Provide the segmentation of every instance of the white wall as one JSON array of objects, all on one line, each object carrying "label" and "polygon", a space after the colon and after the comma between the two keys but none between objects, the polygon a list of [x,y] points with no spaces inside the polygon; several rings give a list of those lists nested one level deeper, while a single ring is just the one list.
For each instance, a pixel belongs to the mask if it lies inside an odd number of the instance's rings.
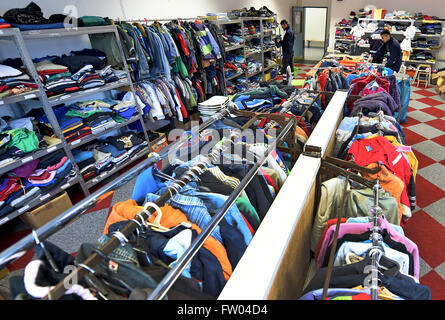
[{"label": "white wall", "polygon": [[[388,10],[404,10],[412,13],[419,12],[429,15],[434,15],[440,18],[445,18],[445,8],[443,0],[406,0],[402,1],[386,0],[346,0],[340,1],[332,0],[331,6],[330,39],[330,48],[334,47],[335,38],[334,40],[335,24],[340,21],[340,20],[349,16],[350,11],[356,11],[358,14],[358,10],[368,5],[371,5]],[[442,48],[439,53],[439,59],[445,59],[445,43],[442,41]]]},{"label": "white wall", "polygon": [[[204,15],[208,12],[224,12],[245,7],[249,8],[253,6],[257,9],[265,5],[271,10],[278,14],[278,19],[290,19],[291,15],[291,6],[297,2],[296,0],[222,0],[164,0],[160,1],[156,0],[81,0],[34,0],[43,10],[45,18],[54,13],[62,13],[65,6],[70,5],[75,5],[78,9],[79,16],[86,15],[92,15],[107,16],[111,18],[116,18],[118,17],[130,19],[149,18],[165,18],[194,17],[198,15]],[[30,0],[24,0],[6,1],[4,0],[0,2],[0,15],[10,8],[15,7],[21,8],[29,4]]]},{"label": "white wall", "polygon": [[325,38],[326,24],[326,13],[327,9],[319,8],[306,8],[305,15],[305,40],[313,41],[317,41],[324,42]]},{"label": "white wall", "polygon": [[[74,6],[77,11],[77,16],[94,15],[112,18],[131,19],[162,19],[187,18],[205,15],[209,12],[225,12],[236,9],[255,7],[257,9],[265,5],[278,15],[278,20],[285,19],[289,20],[291,16],[291,7],[297,1],[287,0],[193,0],[99,0],[34,0],[41,8],[46,18],[55,13],[64,13],[64,8]],[[74,42],[72,38],[52,40],[40,40],[27,42],[33,58],[44,56],[48,54],[58,55],[68,53],[72,50],[81,49],[90,45],[86,37],[77,37]],[[23,8],[29,4],[31,0],[21,0],[9,1],[1,0],[0,5],[0,16],[12,8]],[[17,57],[18,53],[13,44],[1,41],[0,60],[12,57]]]}]

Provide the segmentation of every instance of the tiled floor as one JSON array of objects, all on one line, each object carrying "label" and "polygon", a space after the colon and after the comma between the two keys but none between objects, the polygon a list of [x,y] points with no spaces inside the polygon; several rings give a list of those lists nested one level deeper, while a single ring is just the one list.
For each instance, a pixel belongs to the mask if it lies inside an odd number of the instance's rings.
[{"label": "tiled floor", "polygon": [[433,299],[438,300],[445,300],[445,120],[445,101],[438,95],[433,87],[428,88],[412,86],[411,100],[408,115],[408,122],[403,125],[406,138],[406,143],[412,147],[419,161],[418,176],[416,180],[416,193],[418,204],[418,208],[405,226],[406,235],[418,245],[421,258],[421,283],[431,288]]}]

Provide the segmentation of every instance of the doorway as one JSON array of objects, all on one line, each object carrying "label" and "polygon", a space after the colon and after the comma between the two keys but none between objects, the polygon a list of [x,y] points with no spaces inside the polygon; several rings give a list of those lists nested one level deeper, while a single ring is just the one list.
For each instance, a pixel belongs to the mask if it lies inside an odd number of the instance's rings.
[{"label": "doorway", "polygon": [[295,60],[311,62],[318,62],[325,54],[328,44],[328,23],[328,7],[316,7],[308,6],[306,7],[293,7],[293,28],[295,36],[294,53]]}]

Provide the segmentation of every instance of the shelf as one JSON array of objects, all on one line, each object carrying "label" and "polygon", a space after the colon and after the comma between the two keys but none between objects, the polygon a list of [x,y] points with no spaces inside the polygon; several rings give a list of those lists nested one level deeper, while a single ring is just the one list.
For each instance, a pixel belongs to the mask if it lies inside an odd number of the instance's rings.
[{"label": "shelf", "polygon": [[17,159],[6,164],[0,167],[0,175],[10,171],[23,165],[31,161],[38,159],[51,153],[62,148],[63,146],[61,142],[59,144],[55,145],[43,150],[40,150],[34,153],[30,153],[21,158]]},{"label": "shelf", "polygon": [[234,46],[229,46],[225,47],[225,51],[228,52],[242,48],[244,48],[244,44],[240,45]]},{"label": "shelf", "polygon": [[416,33],[415,36],[422,37],[440,37],[443,35],[439,34],[428,34]]},{"label": "shelf", "polygon": [[39,91],[37,90],[33,90],[22,94],[16,95],[11,96],[0,99],[0,105],[4,105],[9,104],[16,103],[30,99],[36,98],[38,97],[37,94]]},{"label": "shelf", "polygon": [[264,73],[265,72],[274,68],[278,66],[277,65],[275,66],[269,66],[264,69]]},{"label": "shelf", "polygon": [[8,28],[4,29],[0,29],[0,37],[13,37],[18,34],[20,34],[20,30],[17,28]]},{"label": "shelf", "polygon": [[261,54],[262,53],[260,50],[259,52],[255,52],[247,53],[245,55],[246,58],[254,55]]},{"label": "shelf", "polygon": [[80,139],[74,141],[68,144],[70,148],[70,149],[74,149],[85,144],[86,144],[91,141],[95,140],[99,137],[105,134],[114,130],[116,130],[128,125],[140,119],[138,115],[131,117],[128,121],[117,125],[111,128],[107,129],[95,134],[91,134],[84,137]]},{"label": "shelf", "polygon": [[409,19],[382,19],[364,18],[359,18],[359,21],[376,21],[393,22],[407,22],[412,23],[410,22],[414,22],[417,20]]},{"label": "shelf", "polygon": [[247,77],[248,78],[252,77],[259,74],[263,72],[263,69],[262,69],[258,71],[253,73],[248,74]]},{"label": "shelf", "polygon": [[50,106],[55,106],[60,104],[64,104],[69,101],[73,101],[78,100],[91,95],[119,88],[120,87],[129,85],[129,80],[126,78],[119,80],[115,82],[109,83],[102,86],[85,90],[74,92],[75,93],[65,94],[60,96],[48,98]]},{"label": "shelf", "polygon": [[412,50],[418,50],[429,51],[440,50],[440,48],[426,48],[412,47]]},{"label": "shelf", "polygon": [[404,61],[402,62],[409,63],[414,63],[423,64],[421,63],[428,64],[434,64],[437,62],[435,61],[433,62],[421,60],[406,60],[408,61]]},{"label": "shelf", "polygon": [[89,189],[100,182],[109,177],[118,171],[124,168],[128,165],[134,162],[140,158],[145,155],[148,155],[151,151],[149,147],[149,146],[144,147],[144,148],[134,155],[128,160],[123,163],[117,167],[113,167],[111,170],[103,172],[98,176],[86,182],[87,188]]},{"label": "shelf", "polygon": [[345,38],[335,38],[336,41],[352,42],[356,42],[354,40]]},{"label": "shelf", "polygon": [[34,39],[59,37],[74,36],[91,34],[104,33],[113,33],[116,31],[116,27],[113,24],[108,26],[81,27],[75,28],[46,29],[40,30],[21,31],[22,37],[25,39]]},{"label": "shelf", "polygon": [[220,25],[235,24],[241,24],[242,22],[242,20],[240,19],[234,19],[232,20],[209,20],[209,22]]},{"label": "shelf", "polygon": [[46,199],[49,199],[58,195],[65,191],[68,188],[74,185],[79,182],[79,176],[76,176],[68,181],[64,184],[45,194],[42,194],[29,202],[24,206],[0,219],[0,226],[17,217],[23,214],[24,212],[32,210],[37,207],[43,204]]},{"label": "shelf", "polygon": [[245,36],[246,41],[248,38],[249,40],[253,38],[261,38],[261,33],[257,33],[257,34],[250,35],[250,34]]},{"label": "shelf", "polygon": [[227,79],[227,80],[231,80],[236,78],[245,74],[243,71],[242,73],[238,73],[228,78]]}]

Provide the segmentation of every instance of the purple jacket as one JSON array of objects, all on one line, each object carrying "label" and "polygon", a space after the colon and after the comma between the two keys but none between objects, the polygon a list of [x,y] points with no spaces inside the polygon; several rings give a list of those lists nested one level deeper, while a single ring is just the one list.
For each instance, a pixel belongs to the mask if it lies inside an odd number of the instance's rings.
[{"label": "purple jacket", "polygon": [[353,109],[350,116],[357,116],[361,109],[367,109],[371,112],[378,112],[380,107],[384,112],[384,114],[388,115],[393,116],[396,111],[398,113],[399,107],[396,103],[393,98],[389,93],[385,92],[376,92],[378,93],[373,93],[363,97],[357,100],[354,104]]}]

